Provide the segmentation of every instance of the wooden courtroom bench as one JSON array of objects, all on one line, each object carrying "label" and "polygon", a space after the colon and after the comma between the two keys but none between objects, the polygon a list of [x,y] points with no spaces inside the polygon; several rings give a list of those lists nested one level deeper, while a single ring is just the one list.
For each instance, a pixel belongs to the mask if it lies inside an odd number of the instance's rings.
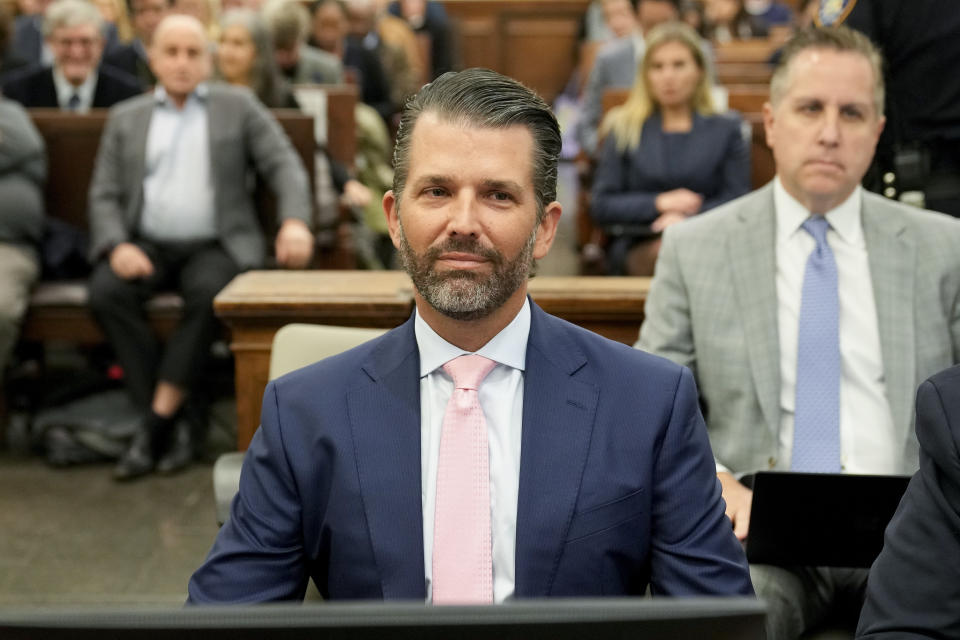
[{"label": "wooden courtroom bench", "polygon": [[[246,449],[259,423],[262,396],[268,380],[270,352],[273,336],[280,327],[295,322],[348,326],[392,328],[407,320],[413,309],[413,288],[407,274],[397,271],[252,271],[238,275],[214,300],[215,313],[230,329],[232,350],[235,358],[235,378],[237,413],[237,450]],[[612,339],[631,344],[636,340],[643,317],[643,307],[649,287],[649,278],[609,277],[555,277],[537,276],[530,281],[529,291],[533,299],[546,311]]]},{"label": "wooden courtroom bench", "polygon": [[[55,109],[33,109],[28,112],[45,142],[48,159],[48,179],[45,192],[47,216],[69,223],[85,233],[88,229],[87,212],[87,197],[100,139],[107,117],[107,110],[96,110],[84,115],[68,114]],[[104,337],[88,307],[86,280],[73,281],[42,281],[34,288],[22,330],[21,339],[39,342],[62,341],[80,344],[95,344],[103,341]],[[291,110],[277,110],[274,114],[292,141],[307,170],[312,182],[314,161],[313,118]],[[148,314],[155,329],[160,335],[167,336],[180,318],[182,301],[178,295],[166,293],[156,296],[147,304]],[[273,207],[264,203],[260,209]]]},{"label": "wooden courtroom bench", "polygon": [[[29,114],[45,142],[48,159],[48,178],[45,193],[47,215],[70,224],[83,231],[87,230],[87,196],[100,139],[107,117],[107,110],[94,110],[84,115],[68,114],[55,109],[31,109]],[[22,339],[36,342],[59,341],[80,344],[95,344],[103,341],[104,337],[87,306],[86,281],[42,281],[34,288],[22,330]],[[332,158],[352,167],[356,148],[354,111],[357,91],[354,86],[324,86],[326,97],[326,146]],[[306,169],[312,185],[314,178],[314,119],[295,110],[274,110],[274,114],[292,142]],[[162,336],[168,336],[180,318],[182,302],[176,294],[159,294],[148,303],[148,313],[155,330]],[[267,233],[275,231],[272,196],[262,188],[258,198]]]}]

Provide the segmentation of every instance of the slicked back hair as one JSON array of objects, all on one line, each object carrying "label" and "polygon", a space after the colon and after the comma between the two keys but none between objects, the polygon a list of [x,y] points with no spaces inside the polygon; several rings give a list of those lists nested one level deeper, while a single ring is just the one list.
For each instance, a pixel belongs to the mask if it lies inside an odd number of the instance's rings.
[{"label": "slicked back hair", "polygon": [[841,25],[828,27],[808,27],[797,32],[784,46],[781,57],[771,79],[770,88],[771,103],[775,106],[780,102],[789,89],[792,62],[801,53],[808,50],[828,50],[853,53],[861,55],[869,62],[874,78],[873,102],[877,116],[883,116],[884,112],[885,88],[883,72],[883,59],[878,49],[866,35]]},{"label": "slicked back hair", "polygon": [[444,121],[483,128],[505,128],[518,125],[526,127],[533,137],[534,147],[531,161],[532,179],[537,205],[537,220],[542,220],[546,205],[556,199],[557,170],[561,144],[559,125],[548,105],[534,92],[515,80],[487,69],[474,68],[458,72],[447,72],[425,86],[405,104],[399,127],[394,152],[394,174],[393,191],[399,203],[408,176],[411,139],[414,128],[421,114],[431,112]]}]

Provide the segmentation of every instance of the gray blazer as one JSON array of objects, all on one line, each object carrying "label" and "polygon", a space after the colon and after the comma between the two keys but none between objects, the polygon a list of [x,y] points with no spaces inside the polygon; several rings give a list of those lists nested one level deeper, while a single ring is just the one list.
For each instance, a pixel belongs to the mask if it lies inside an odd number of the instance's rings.
[{"label": "gray blazer", "polygon": [[328,84],[339,84],[343,82],[343,69],[341,61],[334,55],[320,49],[304,44],[299,47],[299,60],[294,75],[290,80],[295,84],[313,83]]},{"label": "gray blazer", "polygon": [[[772,183],[704,215],[669,228],[664,235],[637,347],[665,357],[693,369],[705,410],[712,447],[718,461],[737,473],[776,467],[778,451],[780,365],[776,293],[775,222]],[[862,205],[862,221],[876,303],[887,394],[896,429],[905,442],[904,469],[917,469],[918,448],[913,428],[913,397],[922,380],[960,360],[960,222],[947,216],[908,207],[865,192]]]},{"label": "gray blazer", "polygon": [[[207,99],[210,150],[219,236],[224,247],[242,270],[262,266],[266,252],[264,236],[247,178],[251,163],[277,196],[279,219],[297,218],[311,225],[311,204],[309,181],[302,163],[281,127],[249,90],[211,83]],[[143,201],[143,186],[147,136],[155,102],[154,96],[150,94],[124,101],[111,109],[99,148],[89,194],[90,254],[94,261],[112,247],[136,237]]]},{"label": "gray blazer", "polygon": [[584,90],[579,119],[576,126],[577,141],[582,149],[592,156],[597,148],[598,130],[603,113],[602,97],[606,90],[616,88],[628,88],[633,85],[637,68],[637,54],[635,48],[635,38],[626,37],[614,41],[603,47],[598,54]]}]

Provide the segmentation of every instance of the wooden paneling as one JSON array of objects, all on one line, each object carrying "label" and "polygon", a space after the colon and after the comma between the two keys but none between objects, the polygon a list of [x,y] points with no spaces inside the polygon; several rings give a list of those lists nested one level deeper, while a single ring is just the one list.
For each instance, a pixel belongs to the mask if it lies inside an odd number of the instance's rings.
[{"label": "wooden paneling", "polygon": [[589,4],[588,0],[529,0],[516,2],[505,0],[448,0],[445,5],[456,26],[461,60],[464,67],[487,67],[510,76],[533,88],[548,102],[552,102],[569,80],[576,67],[576,63],[580,22]]},{"label": "wooden paneling", "polygon": [[[237,447],[245,451],[258,425],[263,392],[268,380],[270,350],[274,334],[283,325],[293,322],[387,328],[397,326],[409,318],[414,305],[412,284],[405,273],[396,271],[250,271],[236,277],[214,300],[215,313],[231,328],[231,348],[235,357],[235,380],[237,411]],[[643,307],[649,287],[649,278],[535,277],[529,284],[530,296],[546,311],[610,338],[629,344],[636,340],[643,317]]]}]

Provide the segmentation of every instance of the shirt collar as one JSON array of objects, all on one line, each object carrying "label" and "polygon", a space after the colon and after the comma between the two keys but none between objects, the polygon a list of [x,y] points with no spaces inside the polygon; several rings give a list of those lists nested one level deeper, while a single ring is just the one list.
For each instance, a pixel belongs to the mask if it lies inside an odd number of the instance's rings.
[{"label": "shirt collar", "polygon": [[58,101],[61,106],[66,106],[69,102],[70,98],[75,94],[79,97],[80,103],[80,110],[85,111],[89,109],[93,101],[93,96],[97,79],[98,69],[94,68],[85,81],[80,85],[75,87],[65,78],[60,70],[57,66],[53,66],[52,70],[54,83]]},{"label": "shirt collar", "polygon": [[[529,299],[525,299],[521,309],[510,323],[480,349],[476,353],[509,367],[523,371],[525,367],[526,350],[529,333],[531,316]],[[417,310],[415,314],[415,332],[420,358],[420,377],[426,376],[456,357],[469,353],[449,343],[435,332],[421,316]]]},{"label": "shirt collar", "polygon": [[[199,84],[189,95],[187,101],[196,100],[204,102],[208,96],[209,92],[209,85],[205,82]],[[153,95],[156,103],[163,106],[172,106],[165,90],[158,82],[153,91]]]},{"label": "shirt collar", "polygon": [[[832,229],[842,241],[855,246],[865,246],[861,220],[862,189],[858,184],[850,195],[836,207],[826,212],[825,216]],[[774,181],[774,199],[777,228],[777,244],[784,243],[798,231],[805,220],[811,216],[810,212],[791,195],[786,190],[777,176]]]}]

